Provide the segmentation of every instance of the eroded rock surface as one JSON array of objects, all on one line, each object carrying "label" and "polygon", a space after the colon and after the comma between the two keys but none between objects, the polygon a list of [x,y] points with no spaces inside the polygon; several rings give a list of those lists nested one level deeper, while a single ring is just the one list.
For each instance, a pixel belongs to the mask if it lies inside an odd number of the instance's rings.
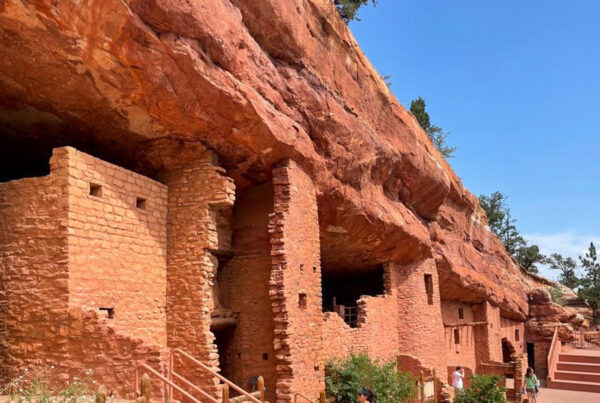
[{"label": "eroded rock surface", "polygon": [[[487,300],[500,307],[504,316],[524,320],[527,314],[527,294],[530,288],[518,268],[486,227],[486,219],[475,198],[465,188],[409,112],[399,104],[361,50],[329,0],[211,0],[195,1],[173,0],[5,0],[0,2],[0,127],[3,147],[18,156],[26,149],[35,157],[53,146],[68,143],[151,176],[158,164],[167,163],[173,146],[163,144],[166,139],[201,143],[216,152],[238,188],[268,181],[275,163],[291,157],[310,175],[317,189],[323,262],[329,266],[349,267],[394,261],[404,263],[433,256],[439,271],[442,298],[475,302]],[[344,244],[344,254],[339,251],[340,238]]]}]

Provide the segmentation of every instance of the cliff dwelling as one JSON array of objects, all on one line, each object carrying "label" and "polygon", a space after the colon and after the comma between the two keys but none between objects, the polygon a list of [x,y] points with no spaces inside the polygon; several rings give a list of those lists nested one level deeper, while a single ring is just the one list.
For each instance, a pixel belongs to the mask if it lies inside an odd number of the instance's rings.
[{"label": "cliff dwelling", "polygon": [[[120,398],[136,398],[135,373],[142,364],[178,383],[179,376],[195,386],[187,391],[197,399],[223,398],[223,377],[252,394],[264,379],[266,401],[284,403],[301,393],[316,402],[325,387],[325,363],[353,352],[396,362],[402,370],[433,377],[437,390],[448,389],[449,375],[458,364],[471,373],[511,373],[518,391],[528,359],[540,377],[546,376],[548,355],[557,326],[566,341],[584,321],[567,308],[551,303],[546,291],[553,284],[521,270],[490,231],[476,198],[463,185],[412,116],[395,99],[360,50],[330,2],[306,1],[303,5],[279,7],[278,0],[193,3],[183,17],[168,1],[145,8],[141,2],[108,0],[93,7],[72,2],[13,2],[0,6],[3,57],[0,66],[0,375],[4,383],[27,369],[52,367],[65,379],[91,367],[95,378]],[[270,15],[272,35],[261,35],[262,13]],[[168,387],[155,387],[155,399],[174,398]],[[337,55],[324,64],[322,54]]]}]

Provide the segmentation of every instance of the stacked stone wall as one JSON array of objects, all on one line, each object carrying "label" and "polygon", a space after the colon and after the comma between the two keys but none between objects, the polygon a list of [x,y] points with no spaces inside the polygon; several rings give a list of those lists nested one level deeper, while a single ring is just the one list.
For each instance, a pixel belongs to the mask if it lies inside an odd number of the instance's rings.
[{"label": "stacked stone wall", "polygon": [[487,363],[492,362],[502,362],[501,324],[499,308],[492,305],[488,302],[473,305],[473,313],[475,322],[485,322],[485,324],[475,328],[475,344],[477,360],[478,363],[483,362]]},{"label": "stacked stone wall", "polygon": [[66,381],[93,369],[93,378],[99,380],[118,396],[132,398],[134,390],[133,382],[137,363],[147,362],[159,369],[164,369],[164,352],[160,346],[146,344],[143,340],[119,333],[114,321],[99,317],[99,311],[69,306],[70,264],[68,253],[70,228],[69,223],[69,191],[75,182],[70,174],[70,158],[74,152],[72,148],[55,149],[50,162],[51,173],[46,177],[22,179],[0,184],[0,282],[2,286],[0,293],[0,373],[4,380],[23,374],[26,367],[30,371],[52,371],[52,378],[58,381]]},{"label": "stacked stone wall", "polygon": [[[180,348],[187,352],[213,369],[218,370],[218,354],[213,334],[210,330],[211,320],[211,313],[214,307],[212,289],[216,276],[218,261],[212,252],[218,252],[220,247],[217,219],[217,211],[222,208],[231,208],[235,197],[234,185],[232,180],[223,175],[225,170],[217,166],[217,159],[212,153],[206,152],[197,156],[193,161],[161,173],[162,181],[168,186],[167,245],[167,343],[169,347]],[[175,364],[184,376],[210,392],[218,393],[215,380],[207,377],[205,372],[196,368],[189,361],[179,360]]]},{"label": "stacked stone wall", "polygon": [[[454,368],[459,365],[464,367],[467,374],[474,372],[477,364],[476,356],[475,339],[476,328],[481,325],[475,323],[473,313],[473,309],[470,304],[454,301],[442,300],[441,303],[445,334],[445,340],[446,362],[448,367]],[[459,315],[459,310],[462,310],[462,320]]]},{"label": "stacked stone wall", "polygon": [[104,315],[109,316],[109,309],[112,325],[122,334],[141,339],[151,344],[166,346],[166,216],[167,188],[160,183],[78,151],[72,148],[58,149],[60,157],[66,159],[68,170],[68,219],[69,301],[70,308],[106,309]]},{"label": "stacked stone wall", "polygon": [[324,370],[322,332],[322,302],[319,227],[315,189],[310,179],[295,162],[288,160],[281,166],[273,170],[274,198],[274,208],[269,227],[272,247],[272,266],[270,285],[270,292],[275,322],[274,341],[277,369],[277,402],[291,401],[294,393],[299,392],[315,400],[324,386]]},{"label": "stacked stone wall", "polygon": [[519,354],[525,352],[525,323],[513,320],[502,316],[500,322],[501,326],[501,330],[500,334],[501,340],[505,339],[512,345],[515,350],[516,354]]},{"label": "stacked stone wall", "polygon": [[[409,370],[417,374],[421,371],[429,372],[435,368],[440,379],[446,379],[447,373],[444,343],[444,329],[442,320],[438,278],[434,259],[426,259],[410,265],[403,265],[395,264],[397,301],[398,317],[398,325],[399,364],[405,370]],[[426,278],[430,284],[426,285]]]}]

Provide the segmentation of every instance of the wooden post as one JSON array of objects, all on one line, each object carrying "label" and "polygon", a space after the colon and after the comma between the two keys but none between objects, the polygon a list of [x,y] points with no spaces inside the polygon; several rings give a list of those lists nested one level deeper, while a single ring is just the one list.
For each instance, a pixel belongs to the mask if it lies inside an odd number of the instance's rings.
[{"label": "wooden post", "polygon": [[327,403],[326,393],[325,390],[322,390],[320,393],[320,403]]},{"label": "wooden post", "polygon": [[259,375],[257,383],[258,390],[260,394],[259,400],[262,402],[266,401],[265,400],[265,392],[264,379],[261,375],[260,377]]},{"label": "wooden post", "polygon": [[95,400],[96,403],[104,403],[106,402],[107,394],[107,388],[103,385],[101,385],[98,389]]},{"label": "wooden post", "polygon": [[425,397],[424,380],[423,371],[420,371],[420,378],[419,376],[420,382],[420,387],[419,385],[420,390],[421,400],[420,398],[421,403],[425,403]]},{"label": "wooden post", "polygon": [[433,372],[434,390],[434,401],[437,402],[439,397],[438,384],[437,378],[436,375],[436,370],[434,367]]},{"label": "wooden post", "polygon": [[229,387],[227,384],[223,384],[221,388],[222,388],[222,402],[224,403],[228,403],[230,402],[229,397]]},{"label": "wooden post", "polygon": [[145,373],[141,376],[140,381],[140,393],[143,398],[145,398],[146,403],[150,403],[150,396],[151,392],[150,385],[150,379],[149,374]]}]

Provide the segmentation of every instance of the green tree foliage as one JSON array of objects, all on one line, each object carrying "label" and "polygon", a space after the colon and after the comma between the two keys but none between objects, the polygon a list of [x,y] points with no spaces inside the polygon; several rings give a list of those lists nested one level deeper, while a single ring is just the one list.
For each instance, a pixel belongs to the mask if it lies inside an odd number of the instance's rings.
[{"label": "green tree foliage", "polygon": [[432,124],[430,121],[430,117],[426,110],[426,101],[419,96],[417,99],[412,101],[410,107],[410,111],[416,118],[421,126],[431,139],[437,148],[445,158],[454,158],[454,152],[456,151],[456,147],[451,147],[446,144],[447,133],[441,128]]},{"label": "green tree foliage", "polygon": [[596,249],[592,241],[584,257],[579,257],[581,264],[585,271],[585,272],[580,281],[579,296],[586,299],[592,310],[593,321],[596,325],[598,322],[597,313],[600,306],[600,263],[598,260]]},{"label": "green tree foliage", "polygon": [[497,386],[501,378],[499,375],[492,375],[488,376],[480,375],[475,375],[470,377],[472,386],[461,391],[455,396],[454,403],[506,403],[506,398],[505,396],[506,388]]},{"label": "green tree foliage", "polygon": [[352,354],[346,359],[332,360],[326,364],[325,373],[326,389],[327,395],[335,397],[339,403],[356,403],[356,393],[358,389],[364,387],[372,390],[376,398],[377,403],[394,403],[411,402],[416,395],[415,380],[410,374],[398,370],[396,362],[392,360],[388,362],[381,362],[377,360],[371,360],[369,356],[365,354],[356,355]]},{"label": "green tree foliage", "polygon": [[521,236],[519,231],[516,226],[516,220],[512,218],[510,210],[507,205],[507,197],[500,192],[496,191],[489,196],[479,195],[479,202],[482,208],[486,213],[490,230],[496,234],[508,253],[512,255],[520,265],[524,269],[532,273],[538,273],[537,264],[544,262],[545,256],[541,254],[537,245],[531,245]]},{"label": "green tree foliage", "polygon": [[[359,20],[356,16],[359,9],[363,6],[368,4],[370,0],[333,0],[334,4],[343,20],[348,23],[352,20]],[[371,2],[374,6],[376,4],[376,0],[371,0]]]},{"label": "green tree foliage", "polygon": [[577,265],[576,261],[570,257],[564,258],[561,254],[553,253],[546,258],[543,263],[549,266],[549,268],[560,271],[559,282],[570,289],[574,289],[578,287],[580,283],[580,279],[578,277],[576,273]]},{"label": "green tree foliage", "polygon": [[561,291],[558,287],[551,287],[549,290],[550,296],[552,301],[556,304],[561,306],[565,306],[566,302]]}]

